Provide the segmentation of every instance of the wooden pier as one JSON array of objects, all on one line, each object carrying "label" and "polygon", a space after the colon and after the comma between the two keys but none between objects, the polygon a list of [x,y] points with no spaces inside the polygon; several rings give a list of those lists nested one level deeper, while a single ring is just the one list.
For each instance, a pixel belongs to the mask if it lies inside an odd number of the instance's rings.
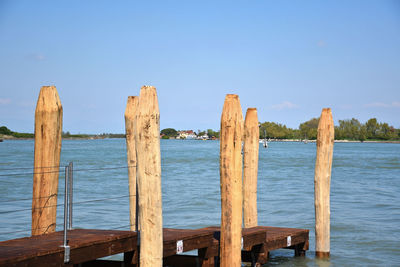
[{"label": "wooden pier", "polygon": [[[221,226],[208,227],[199,229],[178,229],[162,228],[161,165],[159,130],[160,117],[156,89],[151,86],[142,86],[137,106],[127,109],[127,135],[131,135],[128,159],[130,182],[130,209],[131,230],[136,229],[141,231],[93,230],[77,229],[66,232],[55,232],[56,206],[52,205],[52,212],[42,213],[47,206],[34,204],[39,199],[51,199],[57,194],[58,175],[39,176],[40,172],[34,174],[33,206],[32,227],[32,236],[0,242],[0,266],[124,266],[159,267],[164,266],[177,267],[198,266],[209,267],[213,266],[230,267],[240,266],[241,262],[250,262],[252,266],[260,266],[268,261],[270,251],[282,248],[294,250],[295,256],[304,256],[309,246],[309,230],[303,229],[258,226],[257,213],[257,179],[259,136],[257,112],[255,108],[249,108],[244,124],[238,95],[228,94],[225,99],[221,120],[220,162],[221,216]],[[317,146],[317,159],[315,177],[316,196],[324,196],[315,200],[316,220],[316,234],[321,245],[316,247],[317,257],[329,257],[330,223],[329,214],[329,192],[333,138],[333,123],[329,109],[322,111],[332,123],[330,124],[321,118],[318,133],[318,141],[331,146]],[[56,153],[49,158],[57,160],[50,166],[59,166],[60,144],[56,141],[61,138],[61,123],[53,123],[42,141],[39,134],[35,135],[35,168],[42,168],[41,161],[48,162],[43,156],[48,154],[36,152],[51,150]],[[72,190],[72,180],[72,164],[65,174],[64,225],[72,229]],[[39,104],[52,102],[59,109],[52,109],[54,122],[61,122],[62,110],[55,87],[43,87],[42,90],[52,92],[45,100],[38,101],[39,111],[43,109]],[[123,261],[109,260],[103,258],[114,255],[124,253]],[[197,255],[182,254],[197,249]],[[324,139],[328,129],[330,137]],[[43,121],[37,116],[38,125]],[[44,187],[35,190],[35,185]],[[243,218],[242,210],[247,211]],[[242,157],[242,140],[244,140]],[[49,140],[45,139],[53,134]],[[38,230],[45,229],[45,233]]]},{"label": "wooden pier", "polygon": [[[64,265],[63,231],[43,235],[27,237],[0,242],[0,266],[137,266],[138,260],[138,241],[137,232],[129,231],[76,229],[68,231],[68,237],[70,249],[70,262]],[[172,267],[191,266],[219,266],[219,247],[220,227],[208,227],[194,230],[188,229],[177,229],[163,228],[163,265]],[[243,229],[242,234],[243,238],[242,257],[242,262],[251,262],[254,267],[267,262],[269,252],[281,248],[294,249],[296,256],[304,255],[308,247],[309,231],[304,229],[259,226]],[[98,259],[104,257],[114,255],[124,252],[124,262]],[[198,256],[182,255],[180,253],[198,249]]]}]

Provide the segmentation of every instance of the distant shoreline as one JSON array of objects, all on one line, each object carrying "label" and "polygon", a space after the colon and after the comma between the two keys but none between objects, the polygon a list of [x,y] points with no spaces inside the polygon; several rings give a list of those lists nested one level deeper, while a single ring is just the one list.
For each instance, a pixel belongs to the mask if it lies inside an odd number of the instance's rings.
[{"label": "distant shoreline", "polygon": [[[400,144],[400,140],[391,140],[393,141],[387,140],[369,140],[365,141],[353,140],[334,140],[335,143],[387,143]],[[124,137],[103,137],[94,136],[90,137],[63,137],[62,140],[92,140],[113,139],[124,139]],[[5,140],[3,141],[10,140],[32,140],[35,138],[17,138],[13,136],[5,135],[0,135],[0,139]],[[269,139],[268,142],[304,142],[304,140],[294,139]],[[307,140],[307,142],[314,143],[317,141],[315,140]],[[163,139],[166,140],[186,140],[184,139]],[[196,139],[186,139],[189,140],[194,140]],[[197,141],[201,141],[203,140],[195,140]],[[211,140],[205,140],[208,141],[213,141]]]},{"label": "distant shoreline", "polygon": [[[125,137],[111,137],[93,136],[89,136],[85,137],[62,137],[62,140],[93,140],[106,139],[110,139],[123,138]],[[5,140],[32,140],[35,138],[23,138],[25,137],[20,138],[9,135],[0,135],[0,139]]]},{"label": "distant shoreline", "polygon": [[[400,141],[396,140],[391,140],[393,141],[387,140],[369,140],[365,141],[353,140],[334,140],[335,143],[393,143],[400,144]],[[304,142],[304,140],[286,139],[276,139],[272,140],[267,141],[269,142]],[[317,141],[315,140],[307,140],[307,142],[314,143]]]}]

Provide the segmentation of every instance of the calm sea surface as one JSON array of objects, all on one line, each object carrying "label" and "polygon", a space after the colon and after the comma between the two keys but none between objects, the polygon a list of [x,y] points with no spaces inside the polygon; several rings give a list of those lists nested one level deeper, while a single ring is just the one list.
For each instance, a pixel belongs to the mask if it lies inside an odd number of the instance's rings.
[{"label": "calm sea surface", "polygon": [[[310,229],[310,250],[305,258],[294,258],[292,250],[280,250],[272,252],[268,266],[400,266],[400,144],[336,143],[334,149],[331,189],[331,261],[322,261],[314,259],[314,217],[313,186],[316,144],[274,142],[265,150],[260,144],[258,195],[259,225],[302,228]],[[63,140],[61,160],[63,167],[72,161],[74,165],[74,228],[129,229],[128,182],[126,164],[125,139],[106,139],[102,140]],[[219,141],[161,140],[162,166],[163,218],[164,227],[183,228],[196,228],[220,224],[219,151]],[[33,152],[33,141],[7,141],[0,143],[0,240],[5,240],[30,235]],[[64,171],[60,175],[58,204],[63,204]],[[62,230],[63,217],[63,206],[58,207],[57,230]]]}]

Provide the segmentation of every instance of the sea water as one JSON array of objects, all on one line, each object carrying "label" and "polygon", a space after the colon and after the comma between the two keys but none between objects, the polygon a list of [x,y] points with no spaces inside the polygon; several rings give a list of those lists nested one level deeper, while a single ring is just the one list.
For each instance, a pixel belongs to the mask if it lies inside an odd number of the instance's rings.
[{"label": "sea water", "polygon": [[[400,145],[376,143],[335,143],[334,148],[331,187],[331,256],[329,261],[315,260],[314,201],[314,170],[316,151],[315,143],[283,142],[271,142],[266,150],[260,143],[258,185],[258,225],[301,228],[310,229],[310,249],[305,257],[294,257],[292,249],[272,251],[268,266],[400,266]],[[74,163],[73,228],[129,229],[129,199],[125,139],[105,139],[101,140],[62,140],[61,166]],[[161,140],[163,212],[163,227],[182,228],[197,228],[220,224],[219,141],[171,140]],[[30,235],[31,213],[33,151],[34,144],[32,140],[6,140],[0,144],[0,240],[6,240]],[[57,225],[57,230],[62,230],[63,216],[64,168],[60,168]]]}]

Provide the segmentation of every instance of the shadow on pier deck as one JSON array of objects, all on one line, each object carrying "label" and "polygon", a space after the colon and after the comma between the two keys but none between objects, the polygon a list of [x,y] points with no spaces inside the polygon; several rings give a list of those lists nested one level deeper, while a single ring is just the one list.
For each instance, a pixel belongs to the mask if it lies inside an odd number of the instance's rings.
[{"label": "shadow on pier deck", "polygon": [[[0,266],[136,266],[138,260],[137,233],[129,231],[76,229],[68,232],[70,251],[70,260],[69,264],[64,264],[63,231],[49,234],[22,238],[0,242]],[[218,266],[219,240],[220,230],[218,226],[192,230],[188,229],[174,229],[164,228],[163,238],[164,242],[163,246],[164,266],[178,267],[185,266]],[[267,262],[269,251],[281,248],[287,248],[295,250],[295,256],[304,255],[308,248],[309,230],[302,229],[260,226],[251,228],[244,228],[243,233],[242,262],[251,262],[254,267]],[[124,252],[124,261],[96,260],[99,258],[114,255]],[[198,249],[198,256],[180,255],[179,253],[189,251]]]}]

